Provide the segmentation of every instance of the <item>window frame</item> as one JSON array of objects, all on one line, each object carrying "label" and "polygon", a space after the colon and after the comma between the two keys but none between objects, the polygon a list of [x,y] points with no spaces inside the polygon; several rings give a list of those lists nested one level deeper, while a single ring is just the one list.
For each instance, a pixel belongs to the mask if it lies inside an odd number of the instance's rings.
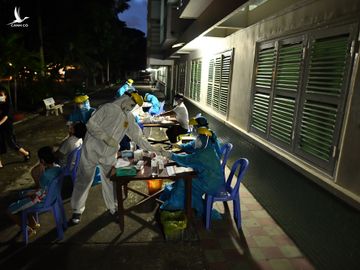
[{"label": "window frame", "polygon": [[[252,81],[251,102],[250,111],[249,132],[254,133],[294,155],[314,165],[320,169],[332,175],[333,175],[339,152],[338,148],[341,135],[341,131],[344,123],[344,113],[346,105],[354,59],[353,48],[357,42],[357,24],[346,24],[348,25],[336,26],[331,28],[311,30],[307,31],[288,37],[282,37],[275,39],[257,43],[254,61],[254,75]],[[344,54],[345,61],[341,92],[340,96],[336,98],[329,97],[319,94],[317,98],[313,98],[310,93],[306,93],[306,83],[308,82],[309,70],[309,66],[311,59],[310,47],[312,42],[324,38],[335,38],[348,35],[347,48],[345,56]],[[328,161],[322,160],[314,155],[308,153],[299,148],[302,120],[305,109],[305,100],[316,101],[333,104],[337,106],[335,125],[333,129],[332,142],[333,153],[329,155]],[[285,94],[282,90],[276,91],[276,82],[278,70],[279,54],[280,45],[296,41],[302,41],[303,50],[303,54],[300,66],[298,87],[296,93],[292,94]],[[284,95],[289,97],[293,97],[295,101],[295,107],[293,119],[292,135],[290,145],[286,144],[271,135],[271,128],[273,116],[275,97]],[[271,84],[271,88],[262,88],[257,85],[259,59],[261,50],[272,47],[275,49],[275,55],[273,65]],[[254,111],[256,104],[256,99],[259,93],[269,96],[266,126],[266,132],[261,131],[260,128],[254,127],[254,121],[259,110]]]}]

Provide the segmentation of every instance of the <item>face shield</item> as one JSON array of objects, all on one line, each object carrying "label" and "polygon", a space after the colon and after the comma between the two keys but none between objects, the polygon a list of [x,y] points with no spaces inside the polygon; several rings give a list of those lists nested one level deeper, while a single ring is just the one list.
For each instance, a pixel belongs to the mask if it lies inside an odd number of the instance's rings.
[{"label": "face shield", "polygon": [[207,147],[209,139],[209,137],[204,135],[198,135],[196,138],[194,147],[196,148],[194,149],[205,149]]},{"label": "face shield", "polygon": [[91,106],[90,108],[90,104],[89,100],[86,100],[83,104],[84,109],[89,110],[90,110]]},{"label": "face shield", "polygon": [[74,103],[75,101],[76,105],[80,110],[87,109],[87,110],[90,109],[90,105],[89,98],[87,95],[79,95],[74,98]]}]

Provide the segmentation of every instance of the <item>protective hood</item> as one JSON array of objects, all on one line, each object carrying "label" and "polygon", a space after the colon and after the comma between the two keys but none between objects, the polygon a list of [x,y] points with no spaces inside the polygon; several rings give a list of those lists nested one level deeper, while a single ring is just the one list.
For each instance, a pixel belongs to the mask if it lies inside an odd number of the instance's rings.
[{"label": "protective hood", "polygon": [[130,95],[127,94],[123,95],[119,98],[112,102],[116,105],[121,108],[121,110],[125,113],[131,112],[135,107],[136,104],[140,106],[142,105],[143,101],[142,97],[137,93],[130,93]]}]

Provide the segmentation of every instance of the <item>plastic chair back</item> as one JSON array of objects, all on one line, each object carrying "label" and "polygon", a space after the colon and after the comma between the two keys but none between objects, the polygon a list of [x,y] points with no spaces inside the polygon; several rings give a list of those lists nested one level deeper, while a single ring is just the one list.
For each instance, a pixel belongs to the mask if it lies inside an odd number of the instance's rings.
[{"label": "plastic chair back", "polygon": [[[213,207],[213,203],[217,201],[233,201],[234,210],[234,218],[237,224],[237,228],[241,228],[241,216],[240,199],[239,192],[240,184],[247,170],[249,165],[249,161],[245,158],[239,158],[233,165],[230,173],[226,181],[225,186],[225,192],[223,191],[219,192],[215,195],[206,194],[205,197],[206,204],[206,208],[205,221],[206,229],[210,228],[211,211]],[[235,174],[237,170],[239,171],[234,187],[232,187],[232,181]]]},{"label": "plastic chair back", "polygon": [[224,170],[229,156],[231,151],[233,147],[233,144],[229,143],[225,143],[227,144],[222,145],[221,150],[221,161],[222,159],[221,165],[223,170]]},{"label": "plastic chair back", "polygon": [[[249,162],[246,158],[242,158],[238,160],[233,164],[233,165],[230,173],[226,181],[226,190],[230,195],[232,199],[239,194],[239,192],[240,184],[248,168]],[[231,186],[232,182],[232,180],[237,170],[238,170],[238,174],[236,183],[235,183],[234,187]]]},{"label": "plastic chair back", "polygon": [[77,148],[76,148],[68,154],[67,161],[64,171],[64,175],[66,176],[70,176],[72,180],[73,184],[75,182],[76,178],[77,170],[79,165],[81,154],[81,146]]},{"label": "plastic chair back", "polygon": [[28,242],[28,236],[27,223],[29,214],[35,213],[37,222],[38,222],[38,214],[41,213],[51,211],[53,212],[54,217],[57,229],[58,239],[63,239],[64,231],[67,227],[67,222],[63,205],[63,202],[61,196],[61,191],[63,178],[64,174],[62,173],[53,179],[50,184],[49,184],[44,202],[40,204],[40,203],[22,211],[21,216],[22,221],[21,224],[22,232],[24,241],[27,246]]}]

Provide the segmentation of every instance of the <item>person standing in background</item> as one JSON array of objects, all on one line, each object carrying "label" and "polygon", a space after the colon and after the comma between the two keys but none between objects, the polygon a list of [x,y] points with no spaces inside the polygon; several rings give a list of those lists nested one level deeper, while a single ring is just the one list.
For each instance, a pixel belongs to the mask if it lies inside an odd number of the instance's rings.
[{"label": "person standing in background", "polygon": [[89,119],[94,111],[96,110],[90,106],[89,96],[82,94],[81,95],[77,95],[74,99],[76,106],[74,110],[70,115],[68,121],[68,125],[73,124],[77,122],[81,122],[85,125]]},{"label": "person standing in background", "polygon": [[116,98],[118,98],[122,96],[126,91],[131,90],[135,90],[135,88],[131,85],[135,82],[132,79],[128,79],[117,91],[115,97]]},{"label": "person standing in background", "polygon": [[[7,96],[7,92],[4,86],[0,86],[0,155],[7,153],[7,146],[19,152],[23,157],[25,162],[26,161],[30,160],[30,152],[26,150],[17,143],[15,135],[13,131],[13,122],[11,108],[10,103]],[[1,159],[0,160],[0,168],[4,167],[3,166]]]}]

